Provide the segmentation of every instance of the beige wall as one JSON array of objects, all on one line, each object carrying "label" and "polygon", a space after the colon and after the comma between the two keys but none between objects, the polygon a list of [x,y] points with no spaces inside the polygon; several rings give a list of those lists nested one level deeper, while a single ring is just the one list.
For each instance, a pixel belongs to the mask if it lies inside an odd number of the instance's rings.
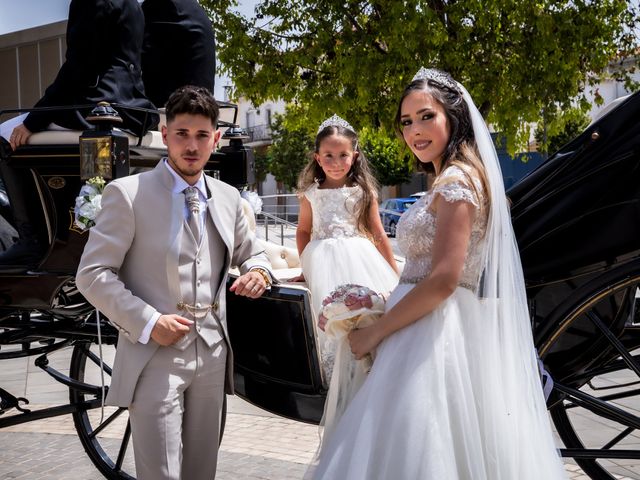
[{"label": "beige wall", "polygon": [[[0,63],[3,73],[0,77],[0,110],[32,107],[55,77],[63,61],[66,48],[65,39],[66,21],[55,23],[0,36]],[[1,122],[16,114],[5,114],[0,117]]]}]

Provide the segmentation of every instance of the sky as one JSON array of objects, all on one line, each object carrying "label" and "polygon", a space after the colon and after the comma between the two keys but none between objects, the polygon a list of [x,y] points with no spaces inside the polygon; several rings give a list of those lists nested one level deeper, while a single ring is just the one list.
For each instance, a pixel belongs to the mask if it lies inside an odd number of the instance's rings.
[{"label": "sky", "polygon": [[0,0],[0,35],[30,28],[67,19],[70,0],[18,0]]}]

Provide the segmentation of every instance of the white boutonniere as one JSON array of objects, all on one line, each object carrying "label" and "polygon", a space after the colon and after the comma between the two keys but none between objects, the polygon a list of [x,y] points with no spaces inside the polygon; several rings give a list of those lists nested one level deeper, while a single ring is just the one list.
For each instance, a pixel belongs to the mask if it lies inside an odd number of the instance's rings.
[{"label": "white boutonniere", "polygon": [[74,210],[75,218],[74,224],[83,231],[90,228],[95,224],[95,220],[101,208],[101,203],[102,193],[106,184],[102,177],[97,176],[89,179],[81,188],[79,195],[76,198]]}]

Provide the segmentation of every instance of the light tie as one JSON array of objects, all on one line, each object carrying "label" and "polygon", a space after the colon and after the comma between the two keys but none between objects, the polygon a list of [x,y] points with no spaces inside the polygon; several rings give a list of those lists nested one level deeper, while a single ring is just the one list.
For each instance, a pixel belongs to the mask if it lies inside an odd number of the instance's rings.
[{"label": "light tie", "polygon": [[197,242],[199,242],[201,234],[200,231],[200,202],[198,190],[197,188],[190,186],[185,189],[184,192],[187,205],[189,211],[188,224]]}]

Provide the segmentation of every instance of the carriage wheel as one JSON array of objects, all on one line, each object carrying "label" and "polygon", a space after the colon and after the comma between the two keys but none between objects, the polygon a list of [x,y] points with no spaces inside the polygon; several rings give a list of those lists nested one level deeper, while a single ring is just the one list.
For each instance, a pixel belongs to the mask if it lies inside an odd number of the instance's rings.
[{"label": "carriage wheel", "polygon": [[640,281],[640,272],[636,270],[614,280],[610,275],[604,276],[569,297],[566,308],[547,319],[551,324],[559,326],[539,346],[540,354],[555,380],[554,392],[550,400],[550,413],[558,433],[566,448],[562,450],[563,457],[573,457],[578,465],[594,480],[614,480],[616,475],[633,476],[634,472],[626,470],[625,466],[638,468],[640,463],[640,328],[638,310],[640,298],[636,298]]},{"label": "carriage wheel", "polygon": [[[80,343],[74,347],[70,368],[70,377],[94,387],[93,391],[86,392],[70,388],[70,402],[75,405],[79,405],[86,401],[92,402],[90,408],[77,410],[73,415],[74,423],[80,440],[87,454],[98,470],[108,479],[135,479],[135,470],[128,412],[126,408],[105,406],[104,415],[101,408],[102,388],[102,379],[98,345],[89,343]],[[106,386],[110,385],[112,360],[116,348],[110,346],[103,346],[103,361],[104,382]]]},{"label": "carriage wheel", "polygon": [[[93,386],[91,391],[84,392],[74,388],[70,388],[70,402],[75,405],[80,405],[86,401],[91,402],[90,408],[79,410],[73,414],[75,427],[85,451],[99,471],[108,479],[135,479],[135,469],[128,412],[126,408],[104,406],[104,415],[101,408],[102,386],[99,348],[96,344],[82,343],[74,347],[70,368],[70,378]],[[103,362],[104,382],[107,387],[110,383],[112,359],[116,349],[111,346],[103,346]],[[223,435],[226,421],[227,399],[225,394],[222,409],[220,442]]]}]

